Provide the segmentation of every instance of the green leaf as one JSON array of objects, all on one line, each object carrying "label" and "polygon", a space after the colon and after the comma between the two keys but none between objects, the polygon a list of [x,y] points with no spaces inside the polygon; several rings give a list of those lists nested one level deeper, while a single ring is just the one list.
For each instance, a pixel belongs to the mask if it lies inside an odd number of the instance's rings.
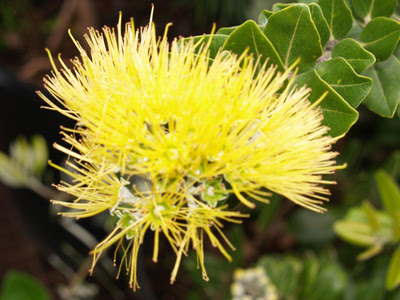
[{"label": "green leaf", "polygon": [[211,36],[212,38],[211,44],[209,49],[210,51],[210,58],[215,58],[216,55],[225,42],[228,38],[228,35],[215,33],[217,34],[211,35],[204,35],[191,37],[183,39],[183,41],[187,41],[191,39],[193,39],[195,43],[200,42],[198,41],[202,40],[202,44],[201,45],[208,43],[208,42]]},{"label": "green leaf", "polygon": [[378,17],[369,22],[364,29],[361,34],[359,39],[361,43],[364,48],[372,53],[376,57],[377,61],[383,61],[389,58],[393,52],[399,40],[400,34],[400,23],[392,19],[387,18],[383,17]]},{"label": "green leaf", "polygon": [[4,153],[0,152],[0,179],[3,183],[16,188],[20,187],[24,187],[27,185],[28,177],[26,173],[21,168],[16,161],[12,159]]},{"label": "green leaf", "polygon": [[[345,219],[351,221],[366,224],[368,224],[368,219],[363,208],[361,207],[354,207],[350,209],[349,209],[346,215]],[[385,232],[384,234],[386,234],[393,229],[393,219],[390,215],[385,212],[381,211],[377,211],[378,219],[379,217],[379,222],[382,226],[382,232],[386,231]],[[390,234],[386,236],[390,239]]]},{"label": "green leaf", "polygon": [[370,227],[366,224],[348,220],[341,220],[336,222],[335,222],[333,227],[335,232],[344,240],[352,244],[369,247],[376,244],[376,239],[373,232]]},{"label": "green leaf", "polygon": [[50,300],[50,295],[42,284],[35,278],[29,274],[18,271],[8,271],[4,277],[0,293],[0,300]]},{"label": "green leaf", "polygon": [[357,260],[361,261],[369,259],[377,255],[382,252],[384,247],[383,246],[381,243],[378,243],[373,245],[366,250],[357,255]]},{"label": "green leaf", "polygon": [[33,157],[31,149],[26,137],[22,136],[18,136],[14,142],[10,145],[10,156],[13,160],[15,162],[20,166],[28,170],[32,170],[33,161]]},{"label": "green leaf", "polygon": [[386,275],[386,280],[385,285],[386,289],[391,290],[393,290],[400,285],[400,246],[398,246],[396,250],[394,252],[390,260],[389,265],[388,271]]},{"label": "green leaf", "polygon": [[43,174],[43,172],[47,166],[48,158],[48,148],[46,142],[46,141],[42,136],[38,135],[34,135],[31,139],[32,150],[34,155],[33,164],[33,168],[32,170],[34,174],[41,175]]},{"label": "green leaf", "polygon": [[398,83],[400,76],[400,62],[396,57],[392,56],[389,59],[383,62],[376,63],[373,67],[363,72],[363,75],[367,76],[373,79],[373,87],[363,103],[372,111],[384,117],[393,117],[400,100],[400,86]]},{"label": "green leaf", "polygon": [[359,104],[363,101],[370,91],[372,87],[372,80],[367,77],[358,75],[344,58],[339,57],[320,63],[316,66],[316,70],[319,76],[345,100],[354,108],[357,108]]},{"label": "green leaf", "polygon": [[321,8],[329,26],[330,27],[332,36],[336,39],[339,39],[345,37],[352,27],[353,19],[351,11],[347,5],[344,0],[319,0],[318,3]]},{"label": "green leaf", "polygon": [[228,36],[235,30],[240,26],[233,26],[231,27],[222,27],[215,33],[218,34],[224,35]]},{"label": "green leaf", "polygon": [[311,68],[315,65],[316,61],[322,54],[321,41],[317,30],[311,18],[311,14],[307,5],[303,4],[296,5],[293,5],[273,14],[269,19],[264,31],[265,34],[274,46],[277,52],[280,56],[285,67],[287,68],[293,64],[298,58],[302,58],[299,64],[298,63],[299,72],[304,72]]},{"label": "green leaf", "polygon": [[400,213],[400,191],[399,187],[391,176],[388,175],[385,170],[380,169],[375,174],[375,179],[379,193],[381,199],[386,211],[393,216],[397,213]]},{"label": "green leaf", "polygon": [[273,13],[274,12],[264,9],[260,14],[258,18],[258,24],[261,25],[266,25],[267,21],[268,23],[268,19]]},{"label": "green leaf", "polygon": [[357,14],[359,16],[365,19],[370,19],[381,16],[390,17],[394,12],[396,8],[398,0],[352,0],[353,8]]},{"label": "green leaf", "polygon": [[393,214],[393,241],[394,243],[398,243],[400,240],[400,212],[396,212],[394,213]]},{"label": "green leaf", "polygon": [[330,31],[329,26],[323,15],[323,13],[319,5],[315,4],[316,3],[313,3],[309,4],[309,7],[311,14],[312,19],[319,33],[322,47],[324,48],[328,41],[329,41],[330,35]]},{"label": "green leaf", "polygon": [[302,266],[300,260],[294,257],[278,257],[264,256],[258,261],[257,265],[263,267],[270,278],[271,282],[275,285],[278,292],[282,297],[284,299],[293,299],[296,291]]},{"label": "green leaf", "polygon": [[248,48],[249,54],[253,53],[254,57],[257,58],[261,55],[260,63],[263,64],[268,57],[269,59],[268,66],[272,64],[277,65],[279,71],[284,71],[285,69],[280,58],[272,44],[259,28],[255,22],[251,20],[244,23],[233,31],[225,42],[223,46],[223,50],[233,51],[239,55],[243,53]]},{"label": "green leaf", "polygon": [[346,38],[352,38],[358,40],[361,33],[363,29],[363,28],[358,22],[354,21],[351,29],[346,36]]},{"label": "green leaf", "polygon": [[332,263],[321,266],[315,281],[313,287],[308,295],[305,295],[304,299],[311,300],[322,300],[320,299],[329,300],[339,300],[343,299],[343,294],[346,286],[347,280],[346,274],[343,269],[338,266],[339,265]]},{"label": "green leaf", "polygon": [[358,42],[351,38],[347,38],[337,43],[332,51],[331,56],[332,58],[341,57],[345,59],[352,67],[358,74],[362,72],[373,65],[376,61],[374,55],[368,51],[363,48]]},{"label": "green leaf", "polygon": [[[215,33],[218,35],[224,35],[228,36],[240,26],[240,25],[238,26],[226,27],[222,27]],[[260,30],[263,31],[265,27],[265,25],[261,25],[259,24],[257,25]]]},{"label": "green leaf", "polygon": [[368,202],[363,202],[362,207],[366,216],[368,221],[368,225],[375,231],[377,231],[381,229],[381,225],[379,219],[379,217],[375,208]]},{"label": "green leaf", "polygon": [[298,284],[299,290],[297,296],[301,299],[305,299],[305,296],[309,295],[312,291],[314,287],[314,283],[317,279],[319,274],[318,273],[320,269],[320,261],[317,259],[313,257],[309,258],[307,258],[303,263],[303,268],[301,273],[299,277],[299,286]]},{"label": "green leaf", "polygon": [[335,91],[317,74],[315,70],[298,75],[295,82],[299,86],[306,85],[312,89],[309,98],[310,102],[315,102],[317,100],[328,90],[328,94],[320,104],[324,115],[323,123],[332,129],[328,132],[332,136],[339,136],[347,132],[350,128],[358,119],[358,112],[355,110]]},{"label": "green leaf", "polygon": [[275,3],[272,8],[273,13],[274,12],[277,12],[290,6],[294,4],[280,3]]}]

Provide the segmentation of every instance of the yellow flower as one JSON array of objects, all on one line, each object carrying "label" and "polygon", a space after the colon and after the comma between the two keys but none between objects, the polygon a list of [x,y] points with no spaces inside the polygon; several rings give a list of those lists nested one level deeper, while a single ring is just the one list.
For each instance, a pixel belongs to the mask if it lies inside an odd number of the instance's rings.
[{"label": "yellow flower", "polygon": [[[175,279],[182,255],[186,255],[190,247],[195,249],[205,280],[207,276],[204,266],[203,239],[205,236],[230,260],[220,238],[233,248],[222,233],[222,221],[237,222],[246,215],[228,209],[229,197],[235,195],[245,206],[254,207],[254,200],[266,202],[272,191],[282,195],[296,203],[317,212],[325,211],[320,206],[330,192],[321,185],[335,183],[321,179],[321,175],[332,173],[341,166],[335,166],[336,152],[329,151],[336,140],[327,135],[329,128],[320,124],[323,118],[321,109],[307,100],[309,90],[304,87],[296,90],[291,87],[293,80],[281,91],[291,74],[291,70],[279,74],[274,67],[267,69],[246,53],[239,56],[220,51],[213,60],[209,60],[209,45],[176,39],[169,44],[167,40],[168,25],[163,37],[157,39],[153,23],[135,32],[133,21],[125,25],[124,35],[120,19],[116,30],[105,27],[101,33],[91,28],[86,38],[90,48],[89,55],[71,35],[82,57],[73,61],[75,69],[71,70],[59,59],[64,69],[58,70],[50,55],[54,70],[51,76],[45,77],[45,86],[59,104],[39,93],[50,107],[76,121],[75,128],[64,129],[63,137],[68,146],[54,146],[75,160],[68,163],[74,171],[55,166],[75,179],[72,184],[62,183],[58,188],[76,197],[75,202],[53,201],[77,211],[64,212],[66,216],[89,217],[106,210],[118,219],[115,230],[94,249],[94,265],[102,252],[114,243],[124,250],[123,260],[130,271],[130,285],[137,288],[136,261],[138,250],[148,229],[154,231],[154,250],[153,261],[157,261],[159,233],[164,234],[178,257],[171,276],[172,283]],[[129,246],[123,245],[124,238]]]}]

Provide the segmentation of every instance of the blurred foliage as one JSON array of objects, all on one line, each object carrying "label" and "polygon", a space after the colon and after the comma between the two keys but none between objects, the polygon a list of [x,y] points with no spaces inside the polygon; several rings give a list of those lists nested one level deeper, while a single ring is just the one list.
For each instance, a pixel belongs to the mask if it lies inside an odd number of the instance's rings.
[{"label": "blurred foliage", "polygon": [[12,270],[7,272],[3,279],[1,286],[0,293],[0,300],[49,300],[51,299],[50,295],[44,286],[37,279],[30,275],[26,273],[18,271]]},{"label": "blurred foliage", "polygon": [[2,181],[6,184],[13,187],[25,187],[32,188],[43,174],[47,166],[48,156],[48,150],[46,142],[42,136],[36,135],[31,138],[30,144],[25,137],[19,136],[9,147],[10,156],[0,151],[0,181]]},{"label": "blurred foliage", "polygon": [[349,209],[344,219],[335,222],[334,227],[337,234],[343,239],[350,243],[361,246],[368,248],[356,257],[360,260],[368,259],[376,255],[383,253],[385,247],[393,249],[386,277],[385,287],[389,290],[393,290],[400,285],[400,209],[400,188],[393,179],[383,170],[378,170],[375,174],[375,179],[379,194],[383,204],[384,210],[376,210],[369,202],[365,202],[360,206]]}]

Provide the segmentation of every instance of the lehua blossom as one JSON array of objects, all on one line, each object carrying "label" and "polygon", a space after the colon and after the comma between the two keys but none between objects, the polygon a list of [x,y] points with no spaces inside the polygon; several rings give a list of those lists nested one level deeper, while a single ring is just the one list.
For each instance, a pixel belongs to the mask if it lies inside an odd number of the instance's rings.
[{"label": "lehua blossom", "polygon": [[296,89],[293,85],[293,67],[282,74],[273,66],[268,68],[260,64],[258,59],[246,53],[238,55],[220,51],[212,60],[209,56],[209,43],[196,42],[192,39],[176,39],[169,43],[167,39],[168,24],[162,37],[157,38],[151,16],[149,26],[136,30],[133,21],[126,24],[123,34],[121,17],[116,30],[104,27],[102,33],[91,28],[85,37],[90,47],[90,54],[70,35],[81,55],[73,61],[74,69],[69,69],[59,57],[62,68],[58,69],[49,52],[53,71],[45,80],[45,87],[54,98],[50,99],[38,92],[50,108],[76,121],[74,128],[64,128],[62,133],[66,146],[55,144],[55,148],[68,155],[67,167],[52,165],[72,177],[72,182],[62,182],[56,187],[76,198],[73,202],[53,200],[53,203],[70,208],[61,215],[79,218],[90,217],[105,211],[118,220],[113,231],[93,249],[93,268],[103,251],[114,244],[123,251],[119,269],[126,267],[133,289],[139,287],[136,272],[138,250],[148,230],[154,231],[154,245],[153,260],[157,261],[160,235],[165,237],[176,254],[176,262],[171,275],[171,283],[175,281],[181,260],[191,248],[195,250],[204,279],[208,280],[204,262],[203,241],[208,238],[219,251],[230,260],[226,245],[233,248],[221,229],[224,222],[240,223],[247,215],[230,208],[233,197],[252,209],[257,201],[267,202],[272,193],[280,194],[297,204],[317,212],[323,212],[322,201],[328,200],[329,192],[323,185],[335,182],[323,179],[322,175],[331,173],[340,168],[333,159],[338,155],[330,149],[337,139],[328,135],[329,128],[321,124],[324,115],[316,102],[311,104],[308,99],[309,90],[305,87]]}]

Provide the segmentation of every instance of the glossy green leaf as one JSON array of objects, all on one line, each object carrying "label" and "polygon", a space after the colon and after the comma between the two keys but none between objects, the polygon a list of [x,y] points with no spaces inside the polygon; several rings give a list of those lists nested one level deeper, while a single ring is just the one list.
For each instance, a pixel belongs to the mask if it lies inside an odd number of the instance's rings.
[{"label": "glossy green leaf", "polygon": [[309,7],[311,14],[312,19],[319,33],[322,47],[325,47],[330,37],[330,31],[329,26],[327,22],[324,17],[323,13],[319,5],[315,4],[316,3],[312,3],[308,5],[310,6]]},{"label": "glossy green leaf", "polygon": [[355,110],[335,91],[317,74],[315,70],[298,75],[295,82],[299,86],[306,85],[312,89],[309,98],[312,103],[317,100],[328,90],[328,94],[324,99],[320,105],[324,115],[324,124],[332,129],[328,132],[332,136],[339,136],[347,132],[356,121],[358,118],[358,112]]},{"label": "glossy green leaf", "polygon": [[320,63],[316,66],[316,70],[319,76],[345,100],[354,108],[357,108],[359,104],[363,101],[370,91],[372,87],[372,80],[367,77],[358,75],[344,58],[338,57]]},{"label": "glossy green leaf", "polygon": [[279,56],[271,43],[268,39],[259,28],[255,22],[251,20],[244,23],[233,31],[225,42],[223,46],[223,50],[227,50],[231,51],[240,55],[246,50],[253,54],[256,59],[261,55],[260,63],[264,63],[267,58],[269,58],[268,65],[272,64],[277,65],[279,71],[284,71],[285,69]]},{"label": "glossy green leaf", "polygon": [[228,36],[235,30],[240,26],[233,26],[231,27],[223,27],[217,30],[216,34],[219,34]]},{"label": "glossy green leaf", "polygon": [[400,285],[400,247],[399,245],[392,255],[391,259],[390,259],[388,271],[386,277],[385,287],[389,290],[393,290]]},{"label": "glossy green leaf", "polygon": [[[240,25],[238,26],[226,27],[222,27],[215,33],[218,35],[224,35],[228,36],[240,26]],[[259,24],[257,25],[260,30],[263,31],[265,27],[265,25]]]},{"label": "glossy green leaf", "polygon": [[387,18],[383,17],[379,17],[374,19],[366,25],[360,36],[360,41],[363,47],[367,50],[373,53],[377,60],[378,61],[382,61],[388,59],[393,52],[399,40],[400,36],[400,23],[392,19]]},{"label": "glossy green leaf", "polygon": [[383,62],[376,63],[373,67],[363,72],[363,75],[367,76],[373,79],[373,86],[370,92],[363,102],[370,110],[384,117],[393,117],[400,100],[400,86],[399,82],[400,74],[400,62],[396,57],[392,56],[389,59]]},{"label": "glossy green leaf", "polygon": [[393,14],[396,8],[398,0],[352,0],[353,8],[357,14],[359,16],[365,19],[370,19],[381,16],[389,17]]},{"label": "glossy green leaf", "polygon": [[352,67],[357,73],[360,73],[372,66],[375,62],[375,58],[373,54],[366,50],[355,40],[350,38],[346,38],[337,43],[332,51],[331,56],[332,58],[341,57],[345,59]]},{"label": "glossy green leaf", "polygon": [[395,214],[400,212],[400,188],[392,177],[383,170],[382,169],[375,172],[375,179],[379,193],[381,199],[386,211],[393,216]]},{"label": "glossy green leaf", "polygon": [[208,43],[210,37],[212,37],[212,41],[209,48],[210,52],[210,58],[214,58],[229,36],[225,34],[220,34],[218,33],[211,36],[211,35],[204,35],[187,38],[183,40],[186,41],[190,39],[194,39],[195,44],[196,43],[202,39],[203,43]]},{"label": "glossy green leaf", "polygon": [[294,4],[280,3],[275,3],[272,8],[273,13],[274,12],[277,12],[290,6]]},{"label": "glossy green leaf", "polygon": [[329,26],[330,27],[332,36],[336,39],[339,39],[345,37],[352,27],[353,19],[351,11],[347,5],[344,0],[319,0],[318,3],[321,8]]},{"label": "glossy green leaf", "polygon": [[267,22],[269,17],[273,14],[273,12],[268,10],[264,9],[260,14],[258,18],[258,24],[261,25],[266,25]]},{"label": "glossy green leaf", "polygon": [[274,46],[277,52],[281,58],[283,63],[286,68],[290,66],[299,58],[302,58],[298,65],[300,72],[304,72],[314,66],[317,60],[322,54],[321,42],[320,39],[319,34],[311,18],[311,14],[307,5],[303,4],[296,5],[293,5],[273,14],[269,19],[264,31],[265,34]]}]

